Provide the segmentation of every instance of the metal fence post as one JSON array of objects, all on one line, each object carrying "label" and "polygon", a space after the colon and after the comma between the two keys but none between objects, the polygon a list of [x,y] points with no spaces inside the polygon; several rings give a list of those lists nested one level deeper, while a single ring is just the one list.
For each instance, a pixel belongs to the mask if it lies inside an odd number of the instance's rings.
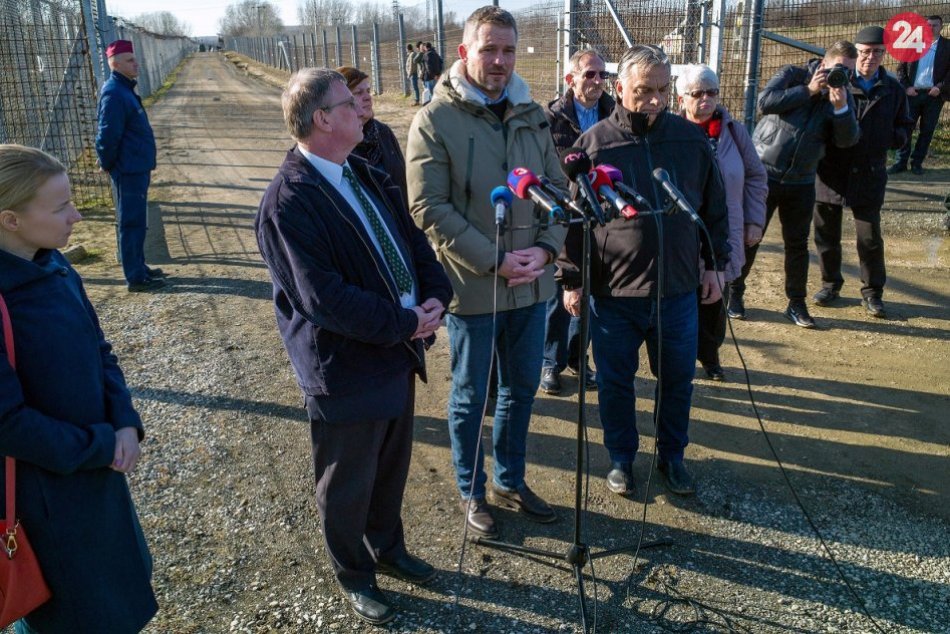
[{"label": "metal fence post", "polygon": [[374,91],[377,95],[382,94],[381,67],[380,61],[379,24],[374,22],[373,24],[372,53],[372,68],[374,80]]},{"label": "metal fence post", "polygon": [[322,29],[322,50],[323,56],[322,65],[325,67],[330,67],[329,58],[329,53],[328,38],[326,29]]},{"label": "metal fence post", "polygon": [[565,71],[569,66],[570,58],[573,54],[573,33],[575,26],[575,20],[574,11],[575,13],[576,0],[565,0],[564,5],[563,24],[562,28],[563,38],[562,44],[563,48],[560,51],[560,56],[562,67]]},{"label": "metal fence post", "polygon": [[359,68],[358,37],[357,25],[353,24],[355,25],[351,25],[351,48],[352,64],[354,68]]},{"label": "metal fence post", "polygon": [[336,35],[335,66],[343,66],[342,57],[342,31],[340,26],[336,26]]},{"label": "metal fence post", "polygon": [[765,4],[764,0],[754,0],[751,11],[751,23],[746,70],[745,100],[744,109],[744,123],[750,133],[754,130],[755,120],[762,36],[762,27]]},{"label": "metal fence post", "polygon": [[397,17],[398,34],[399,42],[399,54],[398,56],[400,72],[402,77],[402,81],[404,96],[409,96],[410,92],[410,83],[405,70],[407,61],[407,47],[405,27],[403,14],[399,13]]},{"label": "metal fence post", "polygon": [[445,32],[444,27],[443,4],[442,0],[436,0],[436,5],[437,9],[436,16],[436,37],[438,53],[443,60],[445,59]]}]

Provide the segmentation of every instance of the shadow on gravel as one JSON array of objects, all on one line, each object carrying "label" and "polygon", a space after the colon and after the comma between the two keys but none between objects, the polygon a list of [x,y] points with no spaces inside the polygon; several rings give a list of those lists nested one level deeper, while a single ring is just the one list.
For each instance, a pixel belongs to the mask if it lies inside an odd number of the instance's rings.
[{"label": "shadow on gravel", "polygon": [[302,404],[298,407],[294,407],[271,402],[254,401],[223,396],[200,393],[193,393],[159,388],[130,386],[130,391],[136,399],[149,400],[191,407],[200,407],[217,410],[241,412],[271,417],[281,418],[295,423],[308,424],[309,420]]}]

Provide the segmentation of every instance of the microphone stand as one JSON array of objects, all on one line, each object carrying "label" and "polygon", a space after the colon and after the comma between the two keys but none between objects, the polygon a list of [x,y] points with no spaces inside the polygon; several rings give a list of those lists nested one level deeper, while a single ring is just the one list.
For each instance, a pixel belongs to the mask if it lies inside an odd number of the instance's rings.
[{"label": "microphone stand", "polygon": [[[581,525],[583,506],[583,486],[582,479],[585,473],[586,408],[588,351],[590,323],[591,269],[591,237],[594,226],[597,222],[597,215],[591,207],[600,203],[595,200],[585,200],[582,218],[569,221],[564,224],[573,224],[579,220],[582,224],[583,233],[581,273],[582,277],[581,298],[580,335],[583,348],[579,360],[579,387],[576,434],[575,496],[573,542],[565,552],[534,548],[490,538],[473,537],[474,543],[506,552],[538,556],[567,562],[571,566],[578,592],[583,632],[588,633],[588,613],[583,571],[586,565],[594,560],[639,550],[672,545],[674,540],[667,538],[592,552],[583,539]],[[656,215],[669,212],[652,211],[641,215]],[[572,209],[576,214],[578,209],[572,205]]]}]

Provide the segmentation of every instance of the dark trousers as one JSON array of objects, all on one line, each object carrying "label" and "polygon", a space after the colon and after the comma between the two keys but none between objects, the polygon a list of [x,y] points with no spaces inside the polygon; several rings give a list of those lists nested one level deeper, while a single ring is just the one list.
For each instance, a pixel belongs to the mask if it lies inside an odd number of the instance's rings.
[{"label": "dark trousers", "polygon": [[401,507],[411,456],[414,402],[414,374],[406,377],[409,393],[405,410],[399,417],[389,420],[370,420],[352,423],[329,424],[321,420],[311,420],[311,434],[316,485],[316,500],[327,550],[336,578],[343,588],[351,591],[367,589],[375,584],[375,561],[393,561],[405,552]]},{"label": "dark trousers", "polygon": [[557,282],[555,295],[546,303],[546,314],[544,352],[542,369],[552,368],[559,373],[569,366],[575,369],[579,369],[580,347],[580,318],[570,315],[563,305],[563,287]]},{"label": "dark trousers", "polygon": [[916,167],[921,166],[927,154],[934,132],[939,120],[944,101],[941,97],[931,97],[924,91],[920,91],[916,97],[908,97],[908,103],[909,109],[908,114],[916,126],[919,120],[919,132],[912,152],[911,153],[912,133],[908,138],[907,142],[897,153],[897,164],[906,166],[909,158],[911,165]]},{"label": "dark trousers", "polygon": [[[854,206],[851,211],[855,220],[857,252],[859,257],[862,286],[861,293],[863,297],[881,297],[886,279],[884,256],[884,245],[880,224],[880,205],[873,206]],[[842,220],[842,206],[818,202],[814,209],[815,243],[819,258],[823,287],[840,289],[844,281],[841,272],[842,249],[841,244]]]},{"label": "dark trousers", "polygon": [[[804,300],[807,294],[808,259],[808,241],[815,200],[815,184],[781,184],[770,179],[767,200],[767,211],[764,232],[768,229],[769,224],[776,210],[778,211],[784,245],[785,290],[788,300]],[[738,278],[731,283],[731,291],[741,296],[745,292],[746,280],[754,262],[760,244],[745,248],[746,261]]]},{"label": "dark trousers", "polygon": [[701,290],[697,292],[698,316],[698,333],[697,360],[705,366],[715,366],[720,365],[719,350],[725,339],[727,321],[723,306],[728,305],[729,285],[723,287],[723,297],[712,304],[702,304],[700,300]]},{"label": "dark trousers", "polygon": [[147,228],[147,193],[150,181],[150,173],[123,173],[113,170],[110,175],[116,200],[119,250],[124,276],[129,284],[142,283],[148,279],[144,250],[144,246]]}]

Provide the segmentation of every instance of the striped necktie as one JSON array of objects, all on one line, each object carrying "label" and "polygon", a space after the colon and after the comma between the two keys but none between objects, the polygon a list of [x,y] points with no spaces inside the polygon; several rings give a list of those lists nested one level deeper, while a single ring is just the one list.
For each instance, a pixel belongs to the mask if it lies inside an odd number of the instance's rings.
[{"label": "striped necktie", "polygon": [[356,176],[348,166],[343,165],[343,174],[354,192],[381,248],[388,267],[395,281],[400,294],[404,295],[411,292],[413,282],[410,274],[385,226],[377,211],[365,194]]}]

